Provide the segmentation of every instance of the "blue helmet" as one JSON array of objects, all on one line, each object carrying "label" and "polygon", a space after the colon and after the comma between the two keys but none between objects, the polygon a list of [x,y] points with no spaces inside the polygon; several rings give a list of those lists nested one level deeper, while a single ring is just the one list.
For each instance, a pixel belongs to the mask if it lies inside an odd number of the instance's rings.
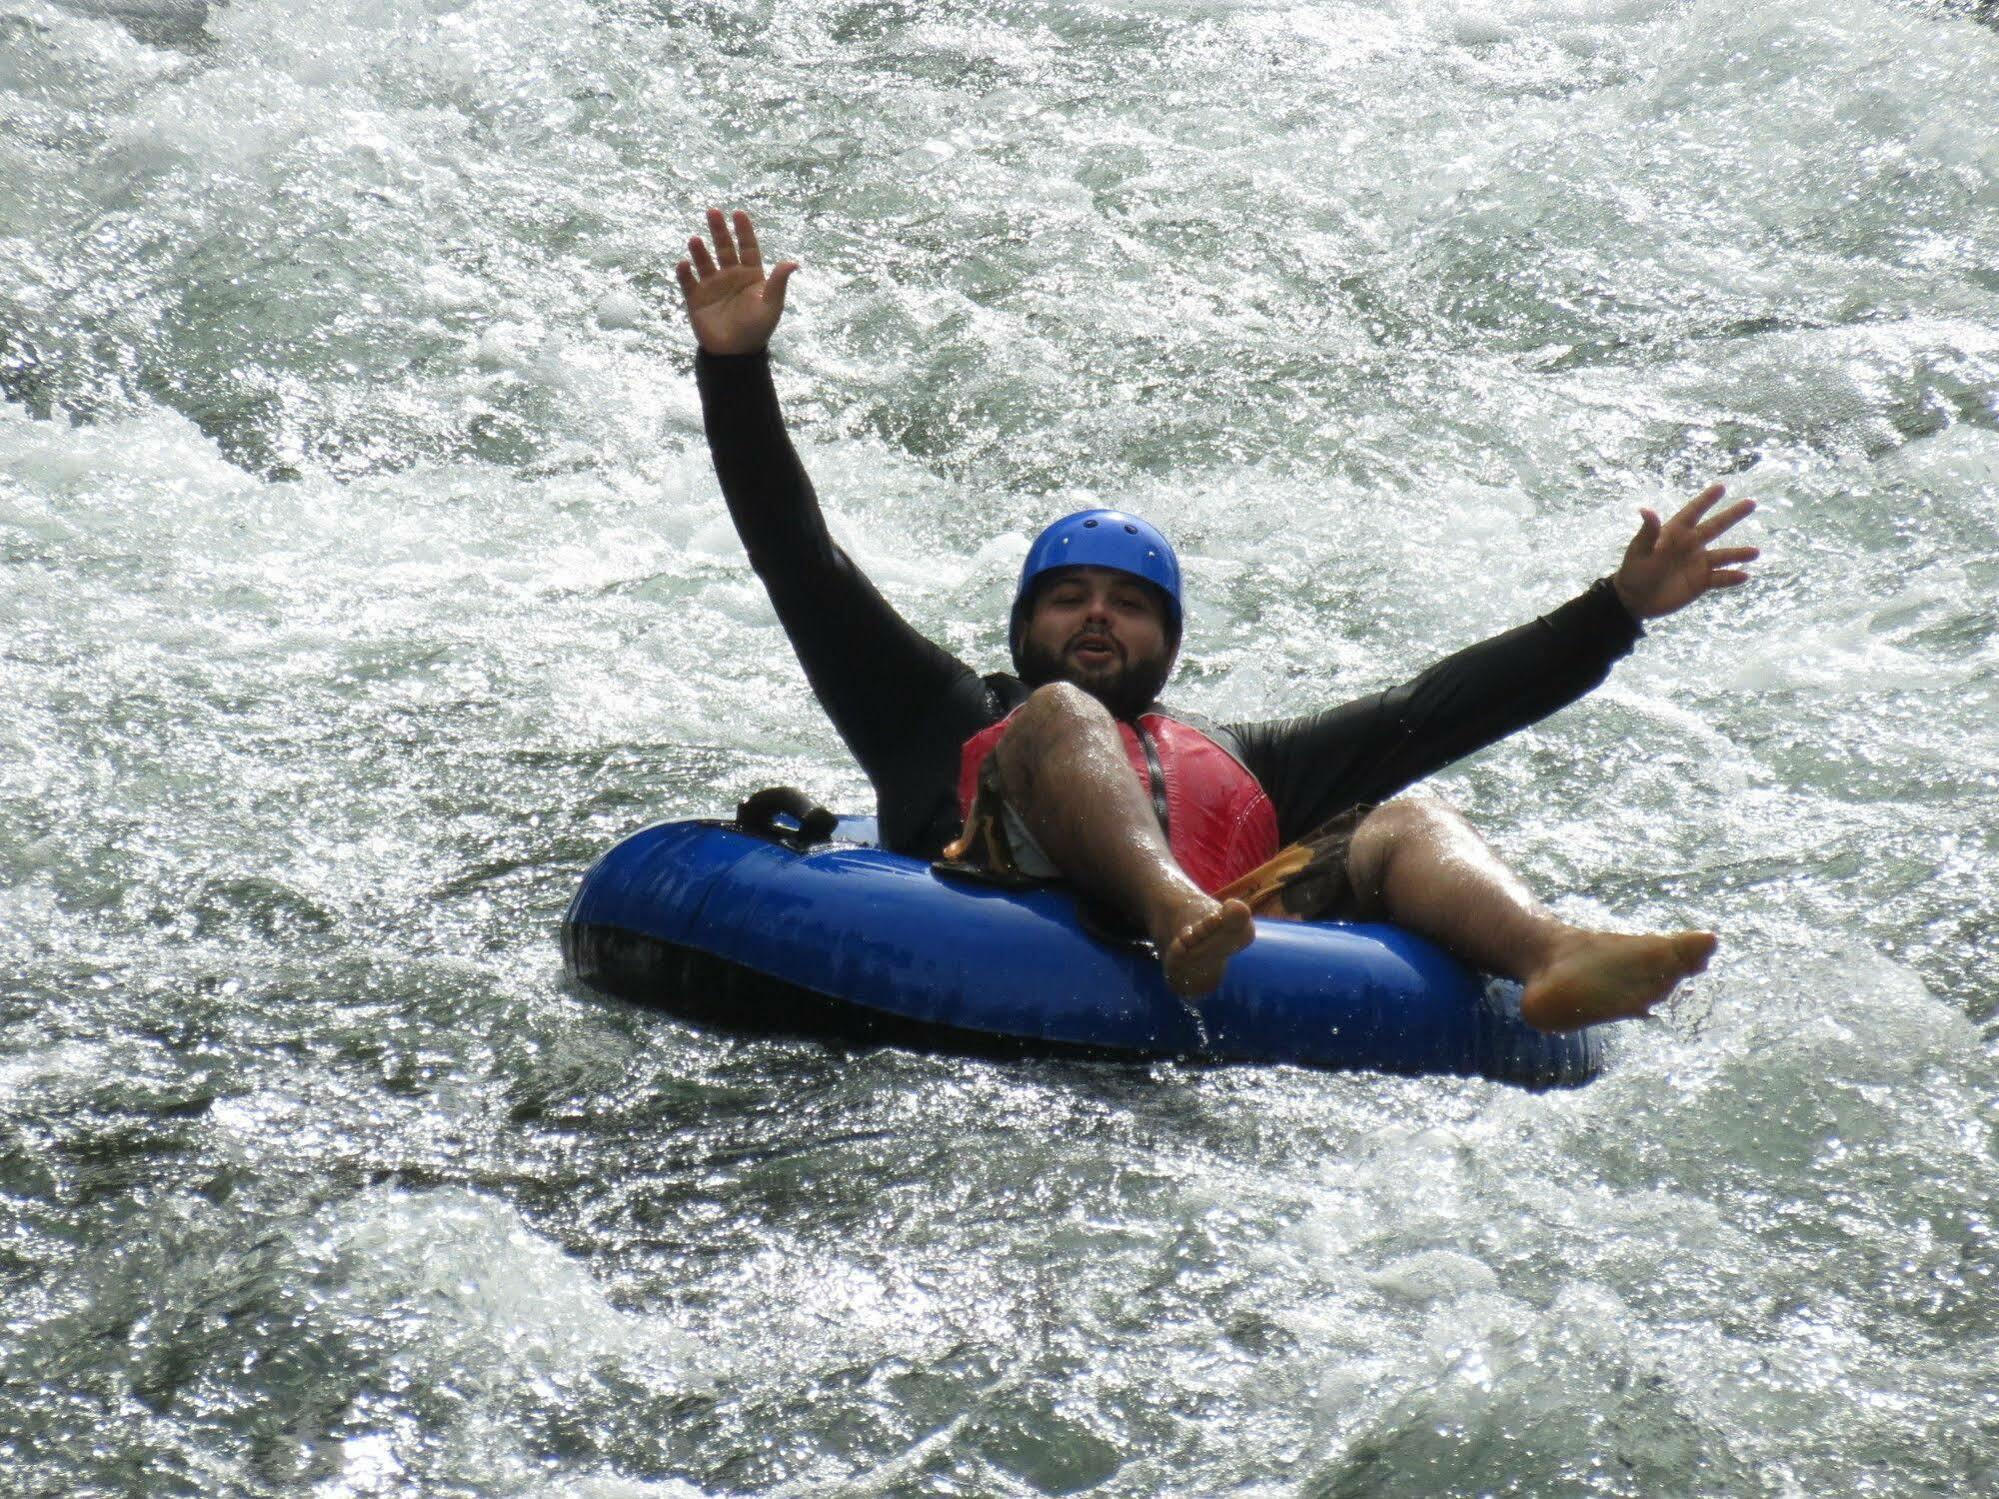
[{"label": "blue helmet", "polygon": [[1047,527],[1033,543],[1022,568],[1010,619],[1009,640],[1018,660],[1019,642],[1039,580],[1052,571],[1075,566],[1093,566],[1124,572],[1153,585],[1165,596],[1168,646],[1176,652],[1182,629],[1183,611],[1180,568],[1176,554],[1164,535],[1143,519],[1119,510],[1091,509],[1066,516]]}]

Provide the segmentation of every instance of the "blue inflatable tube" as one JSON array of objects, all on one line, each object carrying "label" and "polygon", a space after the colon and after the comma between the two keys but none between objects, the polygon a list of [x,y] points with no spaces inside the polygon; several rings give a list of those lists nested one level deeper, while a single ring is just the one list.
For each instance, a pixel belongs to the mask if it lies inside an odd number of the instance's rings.
[{"label": "blue inflatable tube", "polygon": [[1170,993],[1149,950],[1098,939],[1079,923],[1074,896],[1057,886],[1010,888],[946,877],[923,863],[869,846],[871,822],[842,819],[829,845],[802,849],[713,820],[654,824],[618,843],[588,871],[562,925],[566,968],[578,982],[709,1027],[973,1054],[1289,1063],[1312,1067],[1486,1076],[1535,1088],[1582,1084],[1601,1066],[1597,1034],[1544,1035],[1519,1020],[1517,985],[1483,979],[1430,943],[1388,926],[1258,920],[1256,941],[1230,963],[1220,991],[1192,1006]]}]

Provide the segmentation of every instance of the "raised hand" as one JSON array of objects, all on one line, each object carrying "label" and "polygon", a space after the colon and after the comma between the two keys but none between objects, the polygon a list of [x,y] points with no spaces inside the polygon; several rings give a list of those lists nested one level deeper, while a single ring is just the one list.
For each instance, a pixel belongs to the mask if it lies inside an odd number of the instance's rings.
[{"label": "raised hand", "polygon": [[688,241],[689,258],[679,261],[676,272],[696,339],[703,350],[716,355],[751,353],[765,348],[782,314],[787,284],[798,262],[782,261],[766,276],[756,235],[747,212],[735,211],[732,224],[720,210],[711,208],[705,214],[714,251],[697,235]]},{"label": "raised hand", "polygon": [[1752,546],[1716,548],[1709,544],[1755,510],[1754,500],[1740,500],[1711,516],[1707,513],[1724,497],[1725,486],[1714,483],[1663,524],[1656,511],[1641,508],[1642,523],[1612,581],[1618,598],[1635,618],[1642,620],[1672,614],[1711,590],[1735,587],[1749,581],[1749,575],[1738,566],[1758,558],[1760,549]]}]

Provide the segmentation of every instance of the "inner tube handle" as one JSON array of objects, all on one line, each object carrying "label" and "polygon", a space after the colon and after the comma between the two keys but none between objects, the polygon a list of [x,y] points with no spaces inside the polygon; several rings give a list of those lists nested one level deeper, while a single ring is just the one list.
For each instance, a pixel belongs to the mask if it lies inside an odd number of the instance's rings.
[{"label": "inner tube handle", "polygon": [[[837,816],[794,787],[784,786],[762,789],[739,803],[734,825],[742,831],[799,850],[827,841],[832,837],[837,825]],[[779,824],[779,816],[790,818],[795,827]]]}]

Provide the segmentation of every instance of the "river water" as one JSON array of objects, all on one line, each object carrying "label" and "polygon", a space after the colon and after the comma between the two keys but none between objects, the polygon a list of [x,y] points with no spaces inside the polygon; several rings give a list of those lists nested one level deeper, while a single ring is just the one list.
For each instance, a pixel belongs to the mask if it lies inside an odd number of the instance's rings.
[{"label": "river water", "polygon": [[[1305,1495],[1974,1493],[1999,1488],[1999,978],[1999,25],[1981,4],[1109,0],[239,0],[0,0],[0,1483],[20,1495]],[[1128,503],[1181,541],[1193,598],[1177,697],[1212,714],[1267,717],[1345,699],[1558,602],[1613,566],[1641,504],[1670,505],[1715,476],[1759,500],[1757,583],[1665,621],[1587,701],[1439,780],[1560,910],[1634,926],[1716,925],[1722,956],[1658,1023],[1620,1028],[1598,1083],[1545,1097],[1478,1081],[983,1062],[716,1038],[565,986],[553,937],[592,854],[645,820],[713,812],[769,782],[862,808],[867,790],[815,708],[724,517],[705,453],[671,266],[708,203],[752,209],[771,252],[804,261],[777,348],[780,390],[838,535],[920,627],[994,670],[1011,579],[1033,527],[1078,502]]]}]

